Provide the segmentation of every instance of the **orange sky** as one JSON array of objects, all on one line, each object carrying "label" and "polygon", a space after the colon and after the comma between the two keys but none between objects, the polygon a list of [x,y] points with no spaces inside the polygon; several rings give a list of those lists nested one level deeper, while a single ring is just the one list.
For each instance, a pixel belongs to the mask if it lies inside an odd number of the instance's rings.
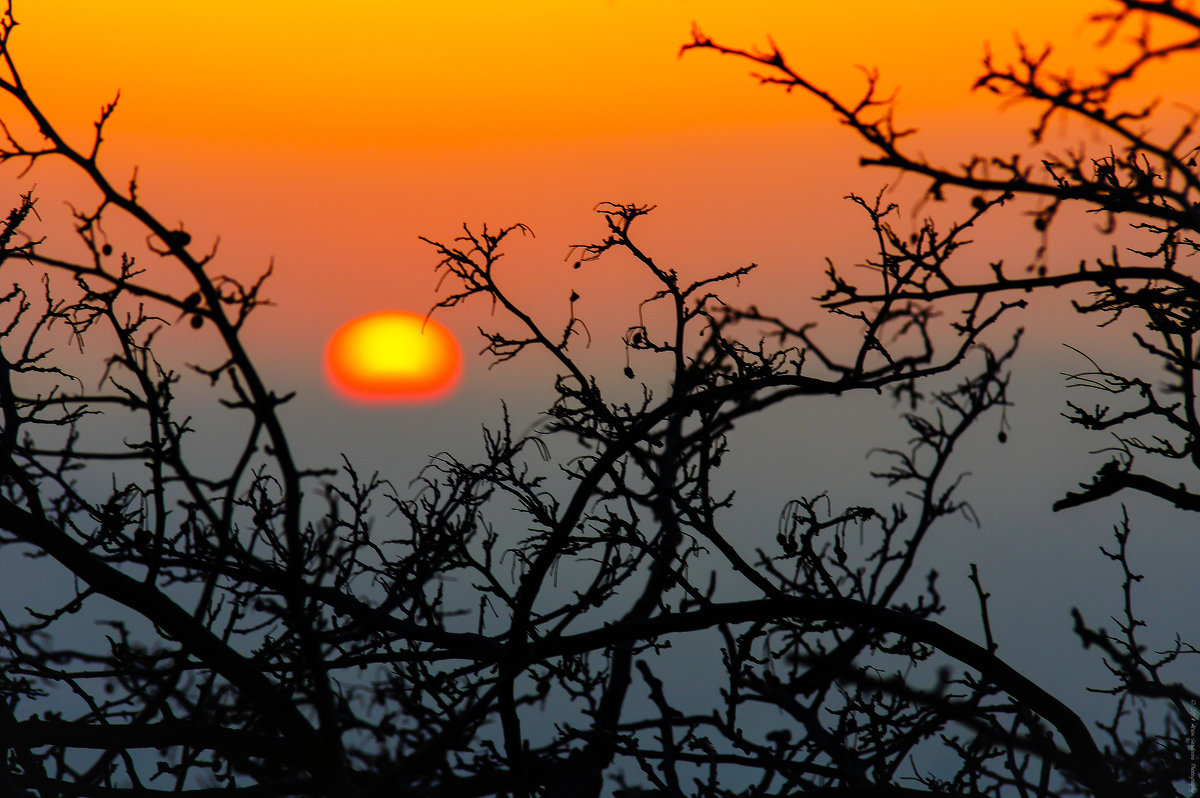
[{"label": "orange sky", "polygon": [[[724,44],[758,46],[771,34],[799,71],[846,95],[862,86],[857,64],[880,68],[888,85],[901,87],[901,118],[923,127],[921,147],[933,153],[1022,144],[1021,111],[1001,112],[990,98],[969,93],[986,42],[1007,53],[1018,29],[1030,42],[1054,41],[1064,63],[1081,70],[1093,61],[1094,32],[1081,21],[1104,3],[1068,0],[967,4],[945,0],[899,3],[876,0],[814,4],[780,0],[543,0],[539,2],[403,2],[287,3],[42,0],[18,3],[14,49],[28,86],[62,128],[83,142],[101,104],[123,93],[101,163],[121,181],[138,164],[143,200],[167,222],[183,222],[201,245],[221,237],[220,269],[250,277],[274,257],[278,271],[267,292],[280,302],[249,336],[296,375],[318,371],[324,338],[350,316],[387,307],[424,311],[435,301],[432,251],[416,237],[451,238],[462,223],[528,223],[538,238],[516,243],[505,269],[517,294],[563,316],[570,280],[582,281],[580,313],[619,330],[630,324],[642,286],[633,274],[571,273],[562,260],[569,246],[603,234],[591,207],[604,200],[658,203],[660,209],[642,225],[657,256],[694,275],[755,260],[764,268],[750,292],[811,294],[827,255],[841,262],[870,252],[862,222],[841,199],[850,190],[872,193],[894,175],[856,169],[863,148],[814,101],[754,84],[744,63],[702,52],[676,58],[693,21]],[[47,225],[61,224],[65,199],[81,201],[53,171],[37,169],[20,182],[5,174],[14,191],[37,184]],[[462,340],[468,356],[479,348],[472,330],[481,317],[467,312],[440,317]]]},{"label": "orange sky", "polygon": [[589,0],[525,2],[345,2],[334,13],[325,2],[185,2],[46,0],[16,6],[22,28],[18,48],[31,85],[53,95],[53,109],[86,124],[99,104],[120,87],[128,98],[115,132],[177,145],[194,142],[326,150],[394,152],[486,144],[621,136],[814,117],[815,107],[801,102],[782,106],[772,93],[749,91],[743,70],[711,58],[675,59],[693,21],[728,43],[759,44],[769,33],[807,74],[834,88],[857,86],[856,64],[885,67],[888,78],[903,86],[905,101],[925,110],[960,106],[986,39],[1006,48],[1017,29],[1035,43],[1051,40],[1077,62],[1081,18],[1097,4],[1070,0],[967,4],[945,0],[899,3],[864,0],[818,4],[757,0],[733,4],[719,0]]}]

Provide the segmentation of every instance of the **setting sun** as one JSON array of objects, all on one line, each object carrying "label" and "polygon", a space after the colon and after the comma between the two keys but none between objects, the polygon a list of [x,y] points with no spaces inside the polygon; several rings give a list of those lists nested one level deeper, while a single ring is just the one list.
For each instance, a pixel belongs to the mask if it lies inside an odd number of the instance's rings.
[{"label": "setting sun", "polygon": [[451,332],[435,320],[407,311],[389,310],[363,315],[341,326],[330,338],[325,353],[326,372],[331,382],[342,395],[360,401],[389,402],[412,402],[429,401],[445,397],[457,383],[462,364],[461,350]]}]

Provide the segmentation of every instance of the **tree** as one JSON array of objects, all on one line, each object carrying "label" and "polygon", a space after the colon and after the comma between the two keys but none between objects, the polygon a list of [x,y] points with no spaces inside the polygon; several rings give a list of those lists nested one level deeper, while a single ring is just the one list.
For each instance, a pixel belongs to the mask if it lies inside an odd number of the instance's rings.
[{"label": "tree", "polygon": [[[526,228],[469,228],[452,242],[431,241],[448,288],[435,310],[488,299],[514,327],[484,332],[488,352],[498,364],[539,349],[556,362],[555,399],[539,429],[517,436],[506,417],[487,435],[480,463],[435,456],[411,497],[352,466],[309,471],[296,462],[279,408],[290,399],[266,386],[240,336],[262,302],[265,276],[250,281],[214,274],[215,250],[202,255],[182,225],[167,225],[102,171],[96,157],[115,102],[104,109],[88,148],[72,147],[26,91],[8,46],[16,25],[10,9],[2,25],[0,86],[24,109],[27,134],[11,119],[0,160],[34,168],[47,158],[72,162],[101,198],[75,214],[79,256],[63,256],[20,232],[36,201],[22,196],[0,235],[0,265],[10,273],[30,263],[47,273],[39,290],[16,286],[5,296],[0,352],[0,569],[35,568],[66,594],[3,599],[0,640],[0,788],[12,795],[216,794],[366,796],[596,796],[615,785],[622,794],[895,795],[923,792],[1130,795],[1173,790],[1186,744],[1179,725],[1133,738],[1157,756],[1123,754],[1121,737],[1102,747],[1083,719],[999,657],[988,624],[986,591],[976,577],[983,643],[941,625],[937,574],[914,574],[917,552],[946,517],[969,513],[951,462],[955,447],[981,419],[1003,412],[1014,342],[994,351],[981,336],[1022,299],[995,301],[992,290],[971,291],[949,339],[936,327],[937,285],[975,221],[1010,200],[1004,191],[943,232],[930,222],[918,232],[919,258],[890,224],[891,205],[856,198],[880,247],[876,287],[854,288],[831,268],[830,308],[861,334],[847,352],[829,344],[818,327],[731,305],[723,295],[752,265],[689,283],[638,245],[634,227],[649,206],[601,204],[602,239],[575,249],[574,268],[624,252],[657,286],[637,307],[663,310],[624,333],[629,362],[622,376],[587,371],[578,356],[583,318],[546,319],[511,301],[499,262],[506,239]],[[744,517],[717,477],[737,423],[810,397],[884,392],[901,403],[912,445],[889,451],[880,478],[897,493],[888,509],[842,505],[824,491],[798,497],[782,510],[774,549],[747,550],[736,534]],[[173,318],[221,342],[217,361],[192,367],[230,418],[218,429],[230,458],[217,466],[198,459],[195,430],[178,391],[189,375],[166,359]],[[713,640],[726,676],[707,711],[684,710],[670,645],[695,635]],[[1179,705],[1195,692],[1150,676],[1123,682],[1120,701],[1148,695]],[[1146,672],[1130,622],[1127,639],[1079,631],[1135,673]],[[157,260],[144,266],[107,233],[119,220],[137,223]],[[939,776],[908,764],[940,737],[959,761]],[[104,368],[91,376],[54,339],[62,331]],[[100,641],[78,633],[82,619],[107,630]]]},{"label": "tree", "polygon": [[[758,80],[815,96],[871,148],[862,165],[887,167],[928,179],[927,199],[942,200],[948,188],[969,189],[975,212],[987,212],[1010,201],[1033,200],[1032,222],[1042,241],[1036,261],[1017,277],[995,261],[985,279],[944,269],[935,248],[909,243],[889,229],[885,238],[894,252],[874,266],[893,281],[890,291],[861,290],[831,271],[834,288],[822,297],[828,309],[843,310],[903,299],[933,306],[957,299],[972,301],[1075,285],[1088,288],[1087,299],[1072,302],[1078,313],[1099,315],[1102,328],[1124,315],[1139,319],[1135,341],[1163,381],[1119,373],[1084,354],[1091,368],[1068,376],[1071,385],[1108,395],[1091,407],[1071,402],[1065,415],[1070,422],[1116,442],[1100,451],[1105,457],[1093,475],[1053,504],[1056,512],[1128,493],[1148,494],[1188,513],[1200,510],[1200,495],[1184,481],[1200,464],[1200,427],[1196,388],[1200,285],[1185,259],[1200,249],[1200,149],[1195,126],[1200,113],[1187,109],[1179,120],[1161,99],[1132,106],[1120,94],[1155,63],[1186,56],[1200,46],[1200,17],[1182,1],[1118,0],[1116,10],[1095,13],[1089,21],[1102,27],[1101,47],[1123,42],[1131,51],[1092,80],[1053,71],[1050,47],[1038,50],[1018,41],[1018,62],[1005,66],[988,53],[975,87],[1012,101],[1033,102],[1038,110],[1030,139],[1039,152],[973,156],[964,165],[944,166],[910,151],[903,140],[916,131],[896,127],[894,101],[880,93],[878,74],[868,74],[864,93],[849,103],[805,79],[773,45],[765,51],[726,47],[696,29],[684,50],[710,50],[748,60],[763,70]],[[1196,756],[1197,685],[1170,680],[1165,674],[1198,649],[1177,637],[1173,648],[1149,654],[1137,631],[1148,624],[1133,611],[1133,585],[1142,578],[1131,569],[1127,554],[1132,527],[1123,507],[1112,551],[1100,549],[1122,568],[1125,611],[1115,635],[1091,625],[1074,609],[1074,631],[1084,647],[1098,646],[1114,679],[1112,719],[1101,727],[1111,740],[1107,754],[1121,780],[1151,794],[1171,794],[1170,779],[1182,780]],[[1127,233],[1107,256],[1065,264],[1047,262],[1044,245],[1058,215],[1071,207],[1101,216],[1100,234]],[[1061,116],[1081,122],[1099,143],[1090,147],[1046,148],[1048,125]],[[1143,725],[1128,731],[1135,706],[1140,725],[1148,714],[1162,719],[1163,732],[1148,736]]]}]

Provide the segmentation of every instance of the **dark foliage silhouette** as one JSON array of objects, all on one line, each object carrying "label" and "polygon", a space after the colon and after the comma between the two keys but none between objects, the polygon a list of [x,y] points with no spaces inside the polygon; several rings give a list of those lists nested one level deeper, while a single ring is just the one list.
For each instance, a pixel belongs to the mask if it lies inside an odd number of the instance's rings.
[{"label": "dark foliage silhouette", "polygon": [[[1102,741],[1081,717],[999,657],[977,573],[982,644],[941,624],[937,574],[914,572],[918,550],[948,516],[969,515],[951,453],[982,418],[1001,430],[1014,340],[992,350],[980,337],[1022,299],[1001,296],[1030,282],[1005,277],[964,291],[949,278],[967,231],[1025,187],[1010,180],[946,230],[925,224],[910,249],[881,200],[855,199],[880,248],[873,286],[853,286],[832,269],[827,304],[859,337],[833,345],[814,324],[727,304],[747,265],[692,282],[638,246],[635,227],[649,206],[600,204],[601,240],[574,248],[569,268],[639,268],[657,288],[629,310],[640,321],[625,332],[625,375],[589,372],[578,355],[587,329],[572,300],[566,320],[513,302],[500,261],[505,240],[527,228],[470,228],[449,243],[430,239],[444,283],[438,311],[481,299],[500,309],[504,331],[485,331],[486,351],[499,364],[537,349],[554,359],[556,398],[536,430],[516,435],[506,416],[487,434],[480,462],[434,456],[412,496],[353,468],[307,469],[296,461],[280,408],[290,398],[265,384],[240,336],[263,301],[262,282],[223,276],[182,225],[167,225],[100,169],[96,156],[115,103],[104,108],[88,148],[72,147],[26,91],[9,48],[15,25],[11,8],[2,25],[0,86],[17,104],[0,160],[29,169],[50,158],[73,163],[100,199],[75,212],[78,258],[20,232],[37,206],[24,195],[0,231],[0,270],[47,275],[0,298],[0,570],[33,569],[56,589],[0,597],[0,792],[7,795],[585,796],[640,795],[1174,795],[1185,759],[1187,686],[1160,678],[1161,665],[1193,649],[1184,644],[1158,661],[1138,647],[1133,612],[1117,638],[1078,622],[1080,639],[1103,650],[1120,680],[1117,701],[1154,700],[1175,709],[1162,733],[1113,727]],[[911,445],[887,451],[878,477],[896,493],[887,509],[842,505],[821,486],[783,507],[772,549],[750,547],[741,527],[758,522],[721,489],[717,476],[739,421],[817,398],[856,392],[901,409]],[[1168,343],[1153,350],[1191,390],[1188,285],[1173,259],[1188,227],[1162,211],[1163,263],[1148,274],[1115,263],[1080,273],[1101,291],[1094,310],[1141,309]],[[1192,396],[1160,406],[1150,388],[1100,375],[1106,389],[1138,392],[1147,406],[1116,421],[1160,412],[1179,423],[1186,442],[1138,453],[1194,456]],[[676,648],[698,638],[725,675],[698,712]],[[181,367],[163,338],[182,322],[221,344],[214,361]],[[202,376],[209,403],[229,416],[216,432],[195,430],[181,387]],[[889,122],[861,121],[874,102],[847,109],[828,99],[871,142],[894,148]],[[1132,445],[1076,502],[1131,479]],[[957,763],[935,776],[911,763],[929,745],[946,746]],[[145,238],[144,264],[108,232],[134,224]],[[950,325],[938,327],[935,309],[948,293],[967,299]],[[1114,196],[1144,160],[1112,162]],[[743,53],[797,81],[780,56]],[[226,457],[213,462],[202,441],[216,433]],[[1135,577],[1124,560],[1127,525],[1118,536],[1127,594]],[[1085,179],[1082,161],[1063,173],[1067,188]],[[88,348],[86,364],[68,358],[66,344]],[[1122,217],[1162,203],[1110,208]],[[1081,424],[1114,421],[1079,410]]]},{"label": "dark foliage silhouette", "polygon": [[[829,270],[835,286],[821,298],[827,308],[844,311],[902,298],[934,307],[963,298],[977,306],[984,297],[1022,296],[1064,286],[1083,286],[1088,294],[1072,304],[1079,314],[1099,316],[1101,328],[1124,316],[1138,319],[1135,341],[1159,379],[1117,373],[1081,351],[1090,368],[1067,376],[1070,386],[1104,395],[1095,405],[1070,402],[1065,416],[1071,423],[1106,436],[1096,472],[1052,505],[1059,511],[1133,492],[1154,496],[1189,514],[1200,510],[1194,470],[1200,465],[1200,426],[1196,387],[1200,285],[1188,260],[1200,247],[1200,138],[1195,130],[1200,113],[1160,98],[1130,106],[1122,93],[1156,62],[1184,60],[1200,47],[1200,16],[1184,1],[1118,0],[1113,10],[1093,14],[1101,47],[1126,47],[1093,80],[1054,70],[1051,48],[1035,49],[1019,41],[1017,63],[1004,66],[989,53],[974,88],[1038,107],[1031,133],[1034,154],[979,154],[960,165],[944,166],[910,150],[905,139],[917,131],[897,126],[895,102],[881,93],[878,74],[868,72],[865,92],[849,102],[806,80],[774,45],[764,51],[723,46],[697,28],[684,50],[709,50],[754,62],[758,80],[816,97],[871,148],[862,165],[890,168],[929,179],[926,199],[940,201],[954,188],[970,191],[974,216],[1026,199],[1035,202],[1027,212],[1041,241],[1035,262],[1016,275],[994,261],[986,278],[946,269],[936,247],[886,232],[890,253],[873,267],[892,282],[886,292],[856,285]],[[1100,725],[1114,780],[1143,795],[1174,795],[1186,780],[1195,791],[1196,719],[1200,705],[1194,673],[1197,647],[1178,638],[1169,650],[1149,652],[1137,631],[1147,623],[1133,609],[1133,587],[1142,577],[1132,571],[1126,555],[1132,526],[1124,510],[1115,530],[1115,547],[1101,551],[1121,567],[1124,612],[1115,634],[1094,626],[1074,609],[1074,633],[1085,648],[1100,648],[1114,684],[1101,690],[1114,696],[1112,719]],[[1046,243],[1060,214],[1077,208],[1100,217],[1097,236],[1124,234],[1104,257],[1061,264],[1046,256]],[[1055,149],[1047,144],[1049,124],[1061,117],[1084,124],[1092,144]],[[1162,731],[1147,729],[1152,717]]]}]

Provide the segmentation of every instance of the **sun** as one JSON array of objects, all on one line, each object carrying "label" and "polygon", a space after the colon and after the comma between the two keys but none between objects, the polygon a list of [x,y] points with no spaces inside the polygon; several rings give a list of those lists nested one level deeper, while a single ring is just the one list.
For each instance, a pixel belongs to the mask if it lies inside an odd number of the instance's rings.
[{"label": "sun", "polygon": [[462,370],[462,354],[454,335],[438,322],[421,314],[398,310],[386,310],[363,315],[348,322],[337,329],[329,339],[325,352],[325,371],[332,385],[343,397],[364,402],[430,402],[446,397],[456,386]]}]

